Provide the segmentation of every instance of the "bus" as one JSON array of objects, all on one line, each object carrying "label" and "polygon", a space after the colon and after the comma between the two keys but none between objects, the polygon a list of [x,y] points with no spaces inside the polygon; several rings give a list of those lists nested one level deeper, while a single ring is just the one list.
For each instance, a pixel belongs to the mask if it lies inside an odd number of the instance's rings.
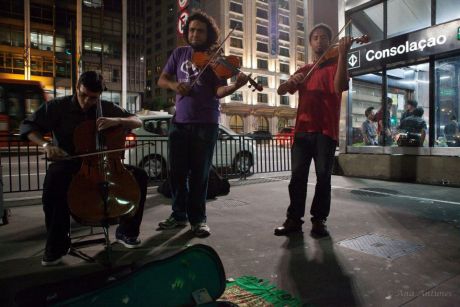
[{"label": "bus", "polygon": [[13,138],[17,140],[19,133],[19,128],[22,121],[28,116],[38,109],[40,105],[46,102],[46,96],[43,87],[39,81],[25,80],[0,79],[0,141],[3,145],[6,140]]}]

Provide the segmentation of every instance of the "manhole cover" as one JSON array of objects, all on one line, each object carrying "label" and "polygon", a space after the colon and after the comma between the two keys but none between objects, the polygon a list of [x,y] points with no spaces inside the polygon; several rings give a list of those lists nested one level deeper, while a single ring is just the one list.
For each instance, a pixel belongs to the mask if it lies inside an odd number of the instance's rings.
[{"label": "manhole cover", "polygon": [[424,246],[420,244],[417,244],[405,241],[392,239],[387,237],[375,234],[367,234],[356,238],[344,240],[337,243],[342,246],[358,251],[392,260],[408,254],[417,252],[423,248]]}]

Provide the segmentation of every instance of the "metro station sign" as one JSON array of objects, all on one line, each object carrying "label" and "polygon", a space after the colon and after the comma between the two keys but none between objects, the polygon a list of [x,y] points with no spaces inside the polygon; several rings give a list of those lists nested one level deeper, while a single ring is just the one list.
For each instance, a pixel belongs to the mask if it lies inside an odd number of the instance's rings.
[{"label": "metro station sign", "polygon": [[179,10],[180,11],[184,10],[189,4],[189,0],[178,0],[177,2]]},{"label": "metro station sign", "polygon": [[186,23],[189,16],[189,12],[186,10],[185,10],[181,12],[178,18],[177,25],[177,32],[182,35],[184,32],[184,27]]},{"label": "metro station sign", "polygon": [[460,30],[460,19],[454,21],[416,31],[365,45],[361,47],[351,49],[347,58],[348,68],[351,75],[355,75],[370,71],[381,70],[384,65],[401,62],[411,62],[427,58],[432,55],[458,50],[460,50],[460,40],[457,38]]}]

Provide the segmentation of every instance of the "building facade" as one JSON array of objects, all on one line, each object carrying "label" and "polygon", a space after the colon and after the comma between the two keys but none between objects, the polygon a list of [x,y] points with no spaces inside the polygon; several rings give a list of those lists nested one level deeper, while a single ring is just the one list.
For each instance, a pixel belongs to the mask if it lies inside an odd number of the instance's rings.
[{"label": "building facade", "polygon": [[[351,77],[349,94],[344,97],[345,111],[342,116],[339,164],[341,172],[347,175],[413,181],[425,183],[460,185],[460,138],[458,122],[460,107],[460,13],[457,0],[401,0],[371,1],[348,0],[340,4],[339,21],[341,25],[345,24],[345,19],[352,19],[352,26],[346,32],[355,37],[367,33],[372,40],[363,46],[353,45],[348,56],[348,67]],[[423,111],[422,119],[426,124],[426,138],[421,146],[411,147],[401,141],[400,137],[403,132],[401,121],[408,100],[415,100]],[[382,131],[387,131],[390,137],[375,146],[368,146],[363,143],[362,124],[365,120],[364,111],[371,106],[376,112],[382,108],[387,110],[384,114]],[[385,102],[387,97],[391,98],[392,104]]]},{"label": "building facade", "polygon": [[[250,1],[236,0],[223,0],[221,1],[202,1],[203,8],[209,14],[214,17],[220,28],[223,37],[225,37],[234,29],[232,33],[223,46],[226,55],[234,55],[240,58],[241,66],[241,71],[249,75],[264,87],[262,92],[256,91],[252,88],[244,87],[227,97],[221,100],[222,113],[221,120],[224,125],[228,126],[238,133],[247,133],[257,130],[268,131],[275,135],[281,128],[294,125],[297,105],[297,95],[290,95],[280,96],[275,92],[279,85],[286,80],[300,67],[306,63],[307,53],[306,47],[305,12],[304,1],[294,0],[277,1],[265,0]],[[231,78],[230,83],[235,80]]]},{"label": "building facade", "polygon": [[78,75],[83,71],[96,70],[104,76],[108,90],[103,93],[103,98],[110,100],[134,112],[141,109],[145,85],[144,40],[144,0],[129,1],[125,0],[73,0],[59,1],[29,0],[1,0],[0,25],[0,78],[13,79],[36,80],[41,81],[50,97],[70,95]]}]

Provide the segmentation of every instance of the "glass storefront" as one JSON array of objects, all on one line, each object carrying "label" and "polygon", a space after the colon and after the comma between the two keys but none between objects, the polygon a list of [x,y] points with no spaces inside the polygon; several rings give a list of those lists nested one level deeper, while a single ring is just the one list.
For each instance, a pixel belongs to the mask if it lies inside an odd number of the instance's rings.
[{"label": "glass storefront", "polygon": [[440,147],[460,147],[460,126],[458,121],[460,108],[460,56],[457,56],[441,60],[435,61],[435,146]]},{"label": "glass storefront", "polygon": [[[405,147],[418,147],[419,151],[406,151],[413,154],[458,155],[458,151],[439,150],[434,148],[460,147],[460,127],[459,123],[460,109],[460,13],[457,0],[388,0],[386,1],[358,1],[356,6],[351,5],[353,1],[346,1],[345,7],[349,10],[344,13],[353,20],[353,25],[348,33],[355,37],[364,34],[371,36],[371,42],[365,46],[353,45],[349,55],[349,67],[352,77],[348,94],[348,104],[346,141],[348,152],[391,153],[404,153]],[[432,16],[432,3],[435,4],[435,16]]]}]

